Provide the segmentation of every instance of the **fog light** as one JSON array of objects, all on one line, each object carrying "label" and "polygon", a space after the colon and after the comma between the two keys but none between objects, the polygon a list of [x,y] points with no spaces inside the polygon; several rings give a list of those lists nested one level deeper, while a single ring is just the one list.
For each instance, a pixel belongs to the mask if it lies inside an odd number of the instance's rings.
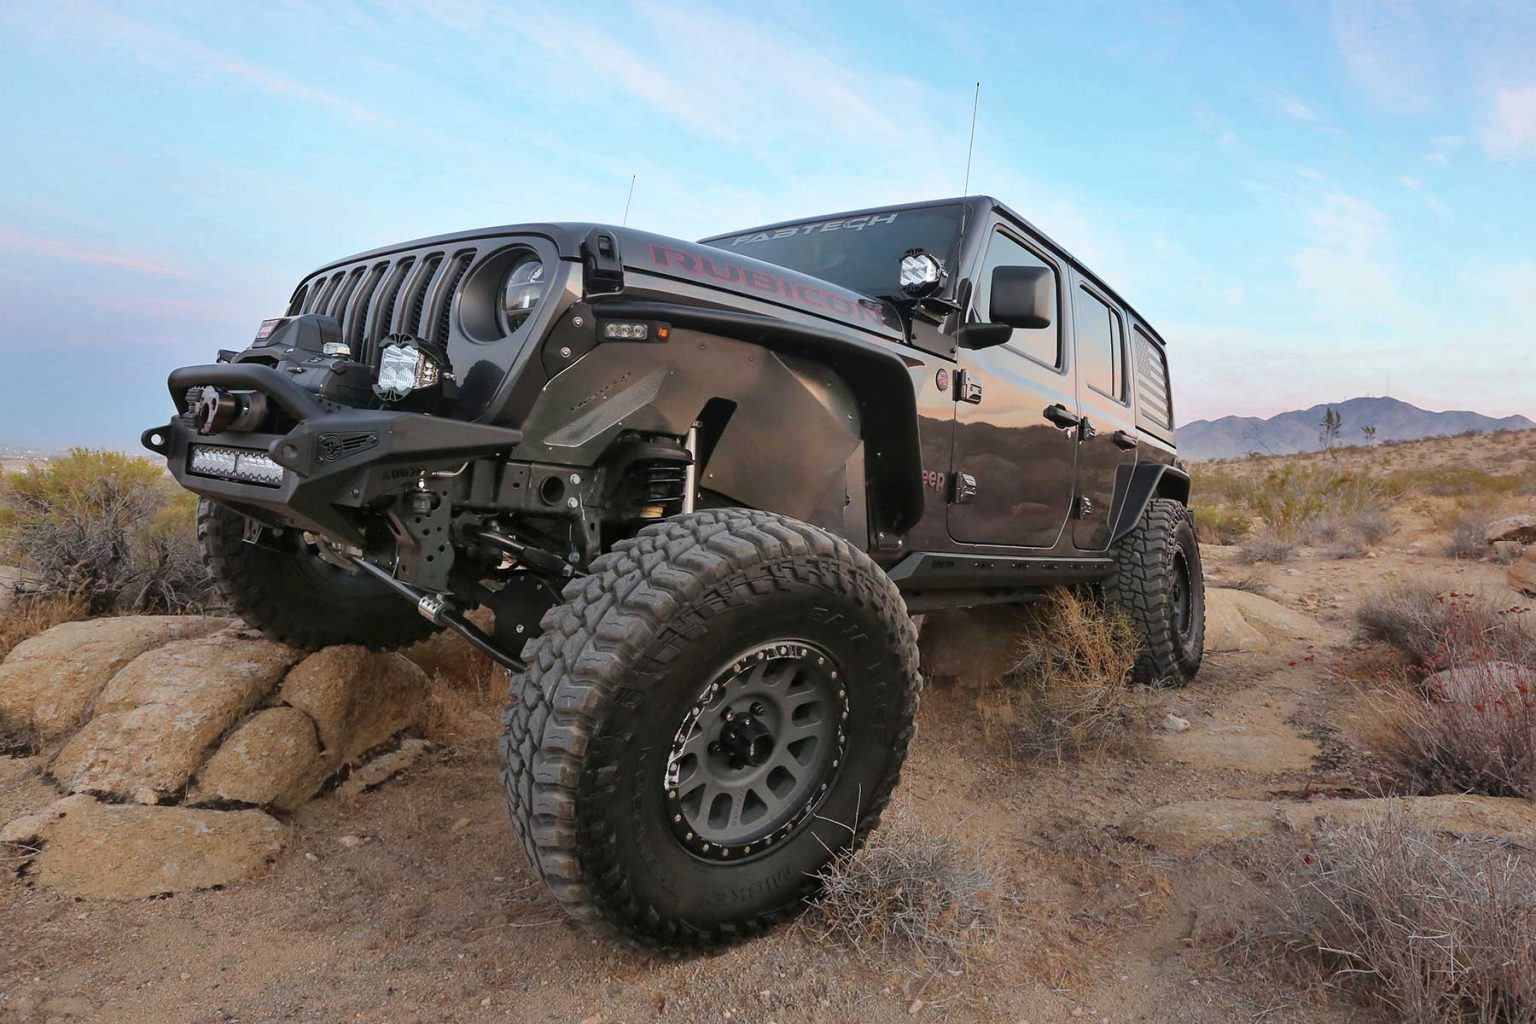
[{"label": "fog light", "polygon": [[383,342],[378,373],[373,389],[376,395],[385,403],[399,403],[419,392],[437,393],[433,390],[451,378],[446,352],[436,344],[406,335],[392,335]]},{"label": "fog light", "polygon": [[261,450],[202,445],[192,445],[190,451],[189,472],[196,475],[272,487],[281,486],[285,470]]}]

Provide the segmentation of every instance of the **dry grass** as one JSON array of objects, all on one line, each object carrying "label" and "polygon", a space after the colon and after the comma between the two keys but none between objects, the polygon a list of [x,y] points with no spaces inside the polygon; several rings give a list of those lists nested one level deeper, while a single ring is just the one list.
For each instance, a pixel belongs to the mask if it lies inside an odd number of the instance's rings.
[{"label": "dry grass", "polygon": [[462,749],[481,748],[489,750],[501,731],[501,710],[508,700],[508,674],[500,666],[456,635],[444,633],[429,639],[407,653],[427,672],[431,682],[428,698],[428,710],[422,729],[425,738],[444,746]]},{"label": "dry grass", "polygon": [[1219,545],[1230,545],[1242,542],[1253,530],[1253,516],[1227,505],[1201,505],[1195,511],[1195,524],[1201,542]]},{"label": "dry grass", "polygon": [[1066,761],[1089,753],[1130,749],[1153,716],[1153,701],[1145,692],[1132,689],[1129,678],[1139,649],[1136,633],[1124,616],[1070,590],[1058,589],[1046,600],[1030,608],[1015,642],[1016,662],[1000,680],[984,689],[977,702],[985,723],[1005,734],[1011,753],[1024,759]]},{"label": "dry grass", "polygon": [[984,852],[960,840],[953,832],[929,833],[905,813],[895,812],[861,851],[841,853],[820,872],[821,893],[805,923],[819,941],[835,943],[864,959],[877,954],[908,966],[924,980],[944,972],[966,972],[996,937],[1004,909],[1012,900],[998,877],[990,870]]},{"label": "dry grass", "polygon": [[1478,660],[1536,663],[1536,626],[1524,606],[1509,606],[1487,595],[1443,590],[1430,583],[1405,584],[1369,595],[1355,613],[1362,638],[1396,648],[1416,667],[1437,670]]},{"label": "dry grass", "polygon": [[1333,987],[1387,1011],[1393,1019],[1418,1024],[1534,1024],[1536,1013],[1536,864],[1527,856],[1493,844],[1445,844],[1410,830],[1399,820],[1392,819],[1323,833],[1282,874],[1276,937],[1292,955],[1324,972]]},{"label": "dry grass", "polygon": [[1484,536],[1491,520],[1487,515],[1475,512],[1463,512],[1452,527],[1445,549],[1446,556],[1455,559],[1480,559],[1489,553],[1489,547]]},{"label": "dry grass", "polygon": [[1536,672],[1523,673],[1508,664],[1481,662],[1456,669],[1457,693],[1425,696],[1400,688],[1379,691],[1366,698],[1363,733],[1365,743],[1381,766],[1383,789],[1406,796],[1467,793],[1536,799],[1536,685]]},{"label": "dry grass", "polygon": [[77,599],[66,597],[42,597],[23,600],[0,617],[0,659],[4,658],[17,645],[61,623],[79,620],[87,616],[85,605]]},{"label": "dry grass", "polygon": [[1266,529],[1254,535],[1240,547],[1237,553],[1237,559],[1240,563],[1251,565],[1261,563],[1281,563],[1291,561],[1297,555],[1297,546],[1293,541],[1287,540]]}]

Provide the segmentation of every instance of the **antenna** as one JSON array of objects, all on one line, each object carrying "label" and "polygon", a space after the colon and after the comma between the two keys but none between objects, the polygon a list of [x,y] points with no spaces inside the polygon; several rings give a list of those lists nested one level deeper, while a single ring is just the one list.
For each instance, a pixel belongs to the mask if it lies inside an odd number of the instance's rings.
[{"label": "antenna", "polygon": [[634,191],[636,176],[632,174],[631,182],[629,188],[623,219],[620,226],[626,226]]},{"label": "antenna", "polygon": [[974,149],[975,130],[979,103],[979,93],[981,84],[978,80],[975,87],[975,91],[968,149],[965,176],[965,182],[961,195],[969,194],[969,179],[971,170],[972,156]]}]

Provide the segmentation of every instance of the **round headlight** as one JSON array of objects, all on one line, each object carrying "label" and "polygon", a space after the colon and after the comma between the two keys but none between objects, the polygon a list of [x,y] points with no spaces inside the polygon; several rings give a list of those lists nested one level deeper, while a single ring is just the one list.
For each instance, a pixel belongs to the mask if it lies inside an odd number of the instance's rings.
[{"label": "round headlight", "polygon": [[536,255],[531,254],[513,265],[508,273],[503,291],[502,307],[508,331],[516,331],[528,318],[544,293],[545,287],[544,265]]}]

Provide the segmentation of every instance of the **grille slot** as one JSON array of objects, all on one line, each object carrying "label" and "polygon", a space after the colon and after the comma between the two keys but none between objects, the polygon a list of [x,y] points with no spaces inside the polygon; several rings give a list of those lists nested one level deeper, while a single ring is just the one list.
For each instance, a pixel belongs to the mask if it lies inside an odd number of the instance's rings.
[{"label": "grille slot", "polygon": [[433,338],[437,343],[446,345],[450,334],[452,304],[455,292],[473,260],[475,254],[472,249],[455,255],[451,264],[445,274],[442,285],[437,289],[436,303],[437,308]]},{"label": "grille slot", "polygon": [[408,297],[408,311],[401,325],[401,333],[418,336],[419,330],[426,301],[428,288],[444,258],[442,253],[435,253],[425,258],[421,270],[413,282],[411,291]]},{"label": "grille slot", "polygon": [[358,267],[345,276],[345,282],[340,289],[333,302],[329,304],[325,312],[340,322],[344,321],[350,298],[364,274],[364,268]]},{"label": "grille slot", "polygon": [[308,293],[308,285],[301,285],[295,293],[287,309],[286,315],[291,316],[297,315],[302,312]]},{"label": "grille slot", "polygon": [[390,273],[378,300],[373,307],[372,324],[365,328],[362,345],[353,353],[358,360],[376,366],[378,362],[380,341],[390,333],[397,317],[396,303],[405,280],[415,261],[415,257],[406,257],[399,262]]},{"label": "grille slot", "polygon": [[373,296],[389,267],[387,261],[375,265],[368,274],[365,282],[357,294],[343,324],[343,339],[354,354],[360,354],[364,344],[368,337],[368,316]]}]

